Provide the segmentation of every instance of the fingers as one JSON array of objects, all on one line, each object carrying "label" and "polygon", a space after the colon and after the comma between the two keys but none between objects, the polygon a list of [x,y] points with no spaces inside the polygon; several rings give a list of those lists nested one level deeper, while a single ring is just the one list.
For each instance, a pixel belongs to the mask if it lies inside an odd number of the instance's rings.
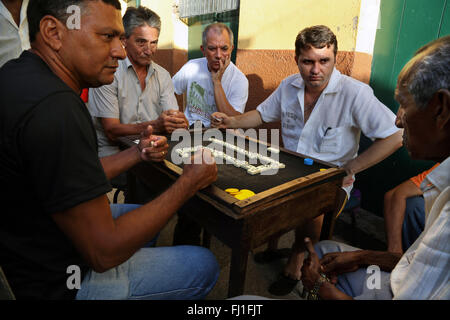
[{"label": "fingers", "polygon": [[153,131],[153,127],[150,125],[148,125],[145,130],[141,132],[141,139],[143,138],[145,138],[143,139],[148,138],[152,135]]},{"label": "fingers", "polygon": [[311,254],[316,254],[312,243],[310,238],[306,237],[304,240],[305,247],[308,252],[311,256]]}]

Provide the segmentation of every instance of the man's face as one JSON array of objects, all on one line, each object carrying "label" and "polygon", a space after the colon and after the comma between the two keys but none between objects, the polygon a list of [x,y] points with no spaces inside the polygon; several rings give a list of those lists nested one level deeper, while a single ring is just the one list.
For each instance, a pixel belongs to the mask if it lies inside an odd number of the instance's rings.
[{"label": "man's face", "polygon": [[395,122],[396,126],[404,129],[403,136],[403,144],[408,151],[411,157],[417,159],[432,159],[434,150],[433,142],[435,139],[435,134],[433,122],[433,114],[430,107],[420,109],[417,107],[413,97],[406,88],[397,86],[395,94],[395,98],[399,103],[400,105]]},{"label": "man's face", "polygon": [[139,66],[144,67],[148,66],[151,62],[154,55],[156,53],[159,36],[159,33],[157,29],[147,25],[143,25],[145,26],[136,27],[133,31],[129,38],[124,39],[124,44],[128,57],[132,63]]},{"label": "man's face", "polygon": [[228,33],[224,28],[221,33],[216,30],[212,29],[208,31],[207,37],[206,46],[201,45],[201,50],[206,58],[208,63],[208,68],[213,71],[217,72],[220,67],[220,60],[225,63],[226,58],[230,56],[233,50],[233,46],[230,42],[230,38]]},{"label": "man's face", "polygon": [[118,66],[118,60],[125,58],[126,54],[120,39],[124,32],[121,16],[121,12],[112,6],[99,1],[89,1],[85,10],[81,17],[80,29],[63,29],[64,35],[62,40],[62,45],[59,53],[66,66],[83,87],[97,87],[106,84],[112,83],[114,79],[114,73]]},{"label": "man's face", "polygon": [[300,73],[304,81],[306,88],[323,90],[327,85],[331,76],[335,64],[334,45],[320,49],[319,48],[311,47],[308,49],[301,50],[300,55],[296,59]]}]

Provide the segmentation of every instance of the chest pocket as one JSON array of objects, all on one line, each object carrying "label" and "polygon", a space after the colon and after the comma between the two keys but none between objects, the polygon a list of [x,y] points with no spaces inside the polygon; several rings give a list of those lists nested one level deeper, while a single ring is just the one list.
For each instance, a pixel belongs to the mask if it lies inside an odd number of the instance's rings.
[{"label": "chest pocket", "polygon": [[328,153],[337,154],[341,150],[344,136],[345,132],[350,129],[346,127],[338,127],[336,128],[328,128],[324,130],[324,134],[319,148],[319,153]]}]

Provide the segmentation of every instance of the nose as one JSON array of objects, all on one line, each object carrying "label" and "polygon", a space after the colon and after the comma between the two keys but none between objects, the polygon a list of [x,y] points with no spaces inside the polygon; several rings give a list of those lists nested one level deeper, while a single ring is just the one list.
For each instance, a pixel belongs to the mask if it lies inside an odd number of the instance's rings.
[{"label": "nose", "polygon": [[397,113],[395,121],[395,125],[399,128],[403,128],[403,122],[402,120],[404,116],[404,109],[400,106]]},{"label": "nose", "polygon": [[311,70],[311,73],[316,74],[318,74],[320,69],[320,67],[318,66],[320,66],[318,62],[316,63],[314,63]]},{"label": "nose", "polygon": [[122,42],[120,39],[118,39],[114,41],[113,44],[111,51],[111,56],[114,58],[121,59],[119,60],[125,59],[126,55],[126,52]]}]

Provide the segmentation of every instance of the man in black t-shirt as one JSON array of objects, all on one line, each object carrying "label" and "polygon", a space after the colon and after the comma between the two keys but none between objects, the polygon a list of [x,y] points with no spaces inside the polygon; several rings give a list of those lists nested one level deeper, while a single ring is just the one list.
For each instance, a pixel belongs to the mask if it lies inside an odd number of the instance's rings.
[{"label": "man in black t-shirt", "polygon": [[[0,183],[7,188],[0,195],[0,202],[12,205],[0,213],[0,263],[17,298],[34,299],[136,299],[140,298],[177,299],[203,298],[214,287],[218,274],[217,262],[209,250],[198,247],[143,248],[164,226],[182,204],[198,190],[207,186],[216,179],[217,169],[209,153],[196,153],[194,164],[185,166],[183,175],[164,193],[152,202],[134,209],[113,220],[106,195],[111,189],[108,180],[142,161],[162,161],[167,153],[167,138],[153,135],[151,125],[143,132],[138,145],[113,156],[99,159],[97,155],[97,139],[89,113],[79,96],[82,89],[112,83],[118,60],[126,56],[120,40],[123,32],[119,0],[75,1],[30,0],[28,11],[31,50],[4,65],[0,70]],[[80,9],[81,16],[77,18],[73,5]],[[73,24],[79,18],[79,25]]]}]

